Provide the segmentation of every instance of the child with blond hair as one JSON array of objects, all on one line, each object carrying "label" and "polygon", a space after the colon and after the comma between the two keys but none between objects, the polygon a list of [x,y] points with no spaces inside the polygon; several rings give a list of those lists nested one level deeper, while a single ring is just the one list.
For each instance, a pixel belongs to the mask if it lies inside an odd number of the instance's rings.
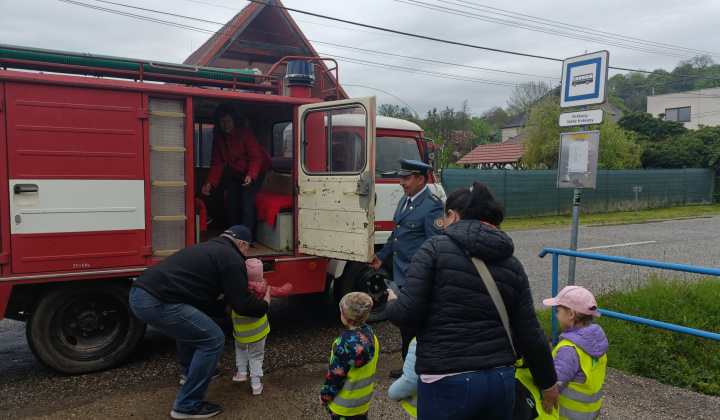
[{"label": "child with blond hair", "polygon": [[326,379],[319,396],[320,404],[329,411],[333,420],[366,420],[372,392],[374,385],[374,379],[379,353],[379,346],[373,330],[365,322],[373,306],[373,302],[369,295],[361,292],[351,292],[343,297],[340,303],[341,321],[346,328],[335,341],[332,348],[330,363]]}]

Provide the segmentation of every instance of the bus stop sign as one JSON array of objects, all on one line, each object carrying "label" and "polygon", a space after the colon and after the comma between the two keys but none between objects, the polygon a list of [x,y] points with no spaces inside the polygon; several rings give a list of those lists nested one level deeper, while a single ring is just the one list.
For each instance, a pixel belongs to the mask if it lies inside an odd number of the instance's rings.
[{"label": "bus stop sign", "polygon": [[560,104],[561,108],[567,108],[599,104],[605,103],[606,97],[606,88],[609,52],[604,50],[599,52],[571,58],[564,60],[563,65],[561,84],[561,97]]}]

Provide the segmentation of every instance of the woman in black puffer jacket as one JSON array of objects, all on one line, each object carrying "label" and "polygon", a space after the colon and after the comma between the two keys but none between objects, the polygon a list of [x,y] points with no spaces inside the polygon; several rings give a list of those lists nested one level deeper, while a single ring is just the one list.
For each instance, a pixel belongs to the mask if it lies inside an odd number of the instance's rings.
[{"label": "woman in black puffer jacket", "polygon": [[485,184],[476,181],[471,189],[463,188],[450,193],[445,205],[443,234],[428,239],[416,253],[408,269],[405,283],[399,296],[390,293],[386,310],[388,318],[399,327],[418,327],[415,371],[421,376],[418,382],[418,419],[510,419],[514,403],[514,365],[516,358],[499,314],[471,258],[476,257],[485,262],[502,296],[518,350],[524,357],[539,388],[543,391],[544,405],[555,405],[557,400],[556,376],[550,347],[535,313],[529,283],[521,263],[513,256],[514,246],[510,237],[496,227],[503,221],[504,209]]}]

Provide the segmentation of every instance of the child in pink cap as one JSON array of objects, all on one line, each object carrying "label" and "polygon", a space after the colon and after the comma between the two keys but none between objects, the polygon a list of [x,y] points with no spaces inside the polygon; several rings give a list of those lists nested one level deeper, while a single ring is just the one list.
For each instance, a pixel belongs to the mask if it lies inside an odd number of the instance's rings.
[{"label": "child in pink cap", "polygon": [[606,372],[608,341],[604,332],[600,326],[594,323],[595,318],[600,316],[595,299],[591,292],[581,286],[567,286],[559,292],[555,298],[542,300],[544,305],[557,307],[557,319],[563,330],[558,344],[553,351],[555,367],[559,383],[559,410],[560,418],[579,419],[595,418],[599,417],[602,400],[602,390]]}]

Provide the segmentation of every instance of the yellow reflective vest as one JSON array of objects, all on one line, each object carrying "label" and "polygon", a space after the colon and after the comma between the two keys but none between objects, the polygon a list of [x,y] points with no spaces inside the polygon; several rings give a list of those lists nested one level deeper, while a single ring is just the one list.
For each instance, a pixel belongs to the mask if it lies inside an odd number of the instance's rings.
[{"label": "yellow reflective vest", "polygon": [[406,397],[403,401],[403,407],[408,414],[414,418],[417,418],[417,397],[418,395],[416,391],[412,396]]},{"label": "yellow reflective vest", "polygon": [[266,315],[260,318],[256,318],[241,316],[234,311],[233,310],[231,315],[234,326],[233,335],[238,342],[245,343],[252,343],[257,341],[268,335],[270,331],[269,323]]},{"label": "yellow reflective vest", "polygon": [[560,419],[577,420],[593,420],[599,418],[602,399],[602,391],[605,378],[607,361],[607,356],[605,355],[597,359],[593,358],[584,351],[568,340],[563,340],[557,345],[553,351],[553,358],[560,347],[570,346],[575,348],[579,356],[581,368],[587,379],[583,384],[571,382],[559,393]]},{"label": "yellow reflective vest", "polygon": [[534,382],[532,375],[530,372],[529,368],[525,367],[523,359],[520,359],[516,364],[515,376],[532,394],[534,398],[534,402],[533,404],[538,415],[537,419],[544,420],[554,420],[559,419],[559,411],[555,408],[551,414],[546,414],[542,407],[542,398],[539,387]]},{"label": "yellow reflective vest", "polygon": [[[330,410],[334,413],[343,416],[352,416],[361,414],[367,412],[369,408],[371,398],[371,394],[374,387],[374,376],[376,369],[379,352],[379,344],[377,338],[374,337],[375,348],[373,356],[371,361],[362,367],[351,367],[341,389],[335,397],[327,404]],[[331,351],[331,362],[333,351],[340,338],[338,337],[333,344]]]}]

